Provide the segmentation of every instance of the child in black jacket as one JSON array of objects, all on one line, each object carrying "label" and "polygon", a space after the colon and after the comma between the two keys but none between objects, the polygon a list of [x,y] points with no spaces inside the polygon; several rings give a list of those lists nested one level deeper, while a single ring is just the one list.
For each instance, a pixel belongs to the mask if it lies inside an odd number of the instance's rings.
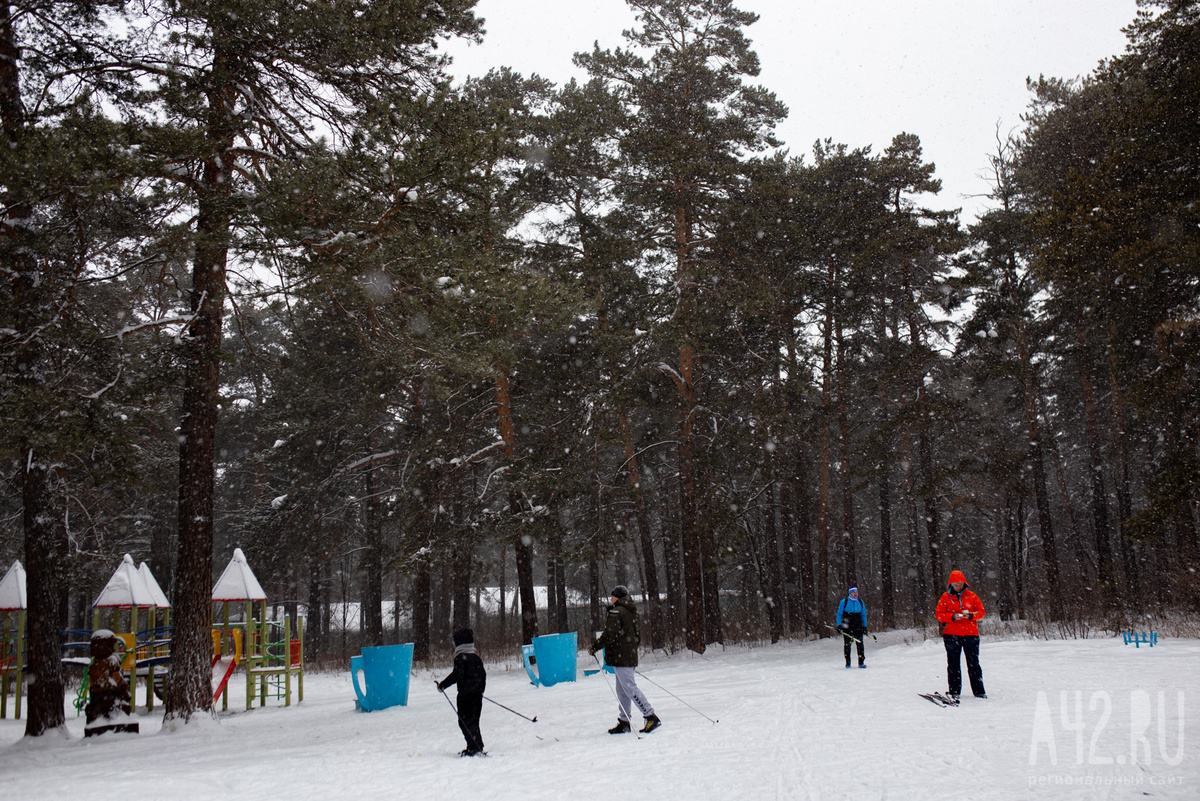
[{"label": "child in black jacket", "polygon": [[457,704],[458,722],[467,746],[459,756],[474,756],[483,753],[484,746],[479,727],[479,723],[486,682],[486,671],[481,659],[475,652],[473,632],[469,627],[454,632],[453,641],[455,648],[453,672],[436,686],[443,693],[447,687],[457,684],[458,688]]}]

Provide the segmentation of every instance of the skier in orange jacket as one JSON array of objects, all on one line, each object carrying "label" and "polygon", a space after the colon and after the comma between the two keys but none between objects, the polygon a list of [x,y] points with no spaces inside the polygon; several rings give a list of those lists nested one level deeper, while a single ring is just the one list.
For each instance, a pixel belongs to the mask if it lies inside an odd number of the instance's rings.
[{"label": "skier in orange jacket", "polygon": [[938,621],[943,624],[943,640],[947,655],[948,681],[948,694],[956,699],[960,696],[962,683],[960,654],[965,654],[969,680],[974,697],[986,698],[982,670],[979,663],[979,632],[975,621],[983,618],[985,614],[983,603],[976,594],[969,589],[964,574],[955,569],[949,576],[947,590],[938,602],[935,614]]}]

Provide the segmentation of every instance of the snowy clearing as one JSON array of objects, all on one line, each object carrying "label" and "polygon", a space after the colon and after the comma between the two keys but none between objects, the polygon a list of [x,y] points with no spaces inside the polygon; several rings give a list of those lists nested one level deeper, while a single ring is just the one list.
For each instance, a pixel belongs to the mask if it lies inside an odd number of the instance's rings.
[{"label": "snowy clearing", "polygon": [[[458,759],[463,742],[450,708],[431,681],[449,672],[449,665],[414,672],[408,707],[367,714],[355,711],[349,672],[307,675],[304,703],[222,715],[179,733],[160,732],[161,712],[140,716],[142,734],[82,739],[84,719],[67,706],[69,738],[23,739],[24,721],[0,720],[0,781],[5,799],[214,799],[223,797],[309,799],[556,799],[569,798],[739,799],[1044,799],[1200,798],[1197,726],[1186,718],[1187,702],[1200,697],[1200,641],[1161,638],[1156,648],[1125,646],[1120,638],[1061,641],[988,641],[980,649],[988,700],[964,697],[959,708],[938,708],[916,694],[946,689],[943,645],[910,632],[887,632],[868,644],[867,669],[844,670],[840,640],[710,650],[706,655],[644,656],[639,682],[665,724],[644,738],[604,733],[617,719],[609,677],[581,674],[592,660],[581,652],[579,681],[547,688],[532,688],[515,657],[506,664],[490,664],[487,696],[539,721],[535,725],[486,702],[481,725],[489,758]],[[656,682],[719,723],[713,724],[650,682]]]}]

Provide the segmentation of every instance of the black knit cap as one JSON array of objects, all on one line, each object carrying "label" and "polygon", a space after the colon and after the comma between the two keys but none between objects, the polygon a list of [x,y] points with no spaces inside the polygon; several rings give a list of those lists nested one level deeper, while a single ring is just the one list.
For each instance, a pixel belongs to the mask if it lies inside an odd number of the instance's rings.
[{"label": "black knit cap", "polygon": [[628,588],[623,585],[618,585],[614,587],[611,593],[612,597],[620,598],[627,597],[629,594]]},{"label": "black knit cap", "polygon": [[452,636],[454,646],[462,645],[475,642],[472,628],[463,628],[455,631]]}]

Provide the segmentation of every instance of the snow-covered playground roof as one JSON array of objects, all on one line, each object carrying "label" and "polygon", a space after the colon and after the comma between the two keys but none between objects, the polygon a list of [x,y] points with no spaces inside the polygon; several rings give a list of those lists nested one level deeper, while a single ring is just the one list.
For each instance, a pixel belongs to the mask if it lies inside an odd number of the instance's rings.
[{"label": "snow-covered playground roof", "polygon": [[138,572],[142,577],[147,588],[155,599],[155,607],[162,609],[169,609],[171,605],[168,599],[153,575],[148,565],[144,561],[139,565]]},{"label": "snow-covered playground roof", "polygon": [[240,548],[235,548],[232,558],[214,587],[211,601],[229,601],[266,600],[267,596],[246,561],[244,554]]},{"label": "snow-covered playground roof", "polygon": [[0,612],[5,612],[23,610],[27,608],[26,580],[25,570],[19,561],[15,561],[0,582]]},{"label": "snow-covered playground roof", "polygon": [[101,608],[153,607],[159,605],[157,596],[149,589],[143,576],[135,566],[131,556],[126,553],[121,563],[95,601],[92,607]]}]

